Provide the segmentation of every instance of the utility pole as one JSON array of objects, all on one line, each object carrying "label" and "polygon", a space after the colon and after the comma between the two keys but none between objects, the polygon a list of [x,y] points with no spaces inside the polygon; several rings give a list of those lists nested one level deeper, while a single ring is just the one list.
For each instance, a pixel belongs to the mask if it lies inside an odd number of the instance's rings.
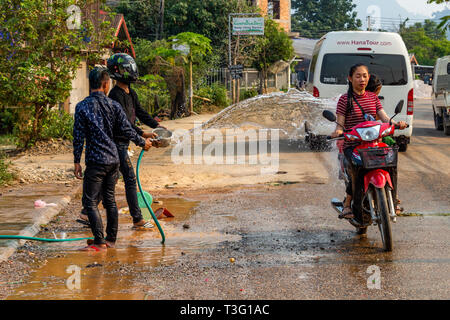
[{"label": "utility pole", "polygon": [[371,17],[369,16],[367,16],[367,31],[371,31]]},{"label": "utility pole", "polygon": [[155,40],[158,40],[163,37],[163,32],[164,32],[163,28],[164,22],[164,11],[165,5],[164,0],[160,0],[159,7],[159,13],[160,17],[159,22],[156,28],[156,33]]},{"label": "utility pole", "polygon": [[164,28],[164,16],[165,2],[164,0],[160,0],[160,11],[159,9],[160,15],[160,20],[159,31],[159,35],[161,39],[163,38]]}]

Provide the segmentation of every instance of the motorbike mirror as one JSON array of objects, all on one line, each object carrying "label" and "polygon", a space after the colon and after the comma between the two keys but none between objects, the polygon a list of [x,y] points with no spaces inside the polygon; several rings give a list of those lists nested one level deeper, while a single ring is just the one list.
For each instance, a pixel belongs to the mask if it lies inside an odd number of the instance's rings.
[{"label": "motorbike mirror", "polygon": [[394,113],[397,114],[401,113],[404,103],[404,100],[400,100],[395,109]]},{"label": "motorbike mirror", "polygon": [[328,110],[324,110],[322,116],[323,114],[323,118],[324,117],[331,122],[335,122],[336,121],[336,117],[334,113]]}]

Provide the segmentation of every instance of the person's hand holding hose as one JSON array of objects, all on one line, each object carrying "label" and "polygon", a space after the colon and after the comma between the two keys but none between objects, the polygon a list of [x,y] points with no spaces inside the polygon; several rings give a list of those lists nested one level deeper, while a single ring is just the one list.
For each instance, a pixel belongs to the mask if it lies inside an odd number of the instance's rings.
[{"label": "person's hand holding hose", "polygon": [[146,151],[147,151],[152,147],[152,143],[150,139],[151,138],[147,138],[145,141],[145,146],[142,148]]}]

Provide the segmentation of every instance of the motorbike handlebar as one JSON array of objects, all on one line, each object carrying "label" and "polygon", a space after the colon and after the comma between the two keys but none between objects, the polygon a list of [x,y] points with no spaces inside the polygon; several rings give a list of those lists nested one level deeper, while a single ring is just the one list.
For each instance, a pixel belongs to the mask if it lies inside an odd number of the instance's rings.
[{"label": "motorbike handlebar", "polygon": [[327,136],[326,139],[329,140],[339,140],[344,139],[344,135],[342,133],[341,135],[335,138],[331,137],[332,136]]},{"label": "motorbike handlebar", "polygon": [[[396,130],[400,129],[400,126],[397,124],[395,124],[394,127]],[[407,124],[406,128],[409,128],[409,124]]]}]

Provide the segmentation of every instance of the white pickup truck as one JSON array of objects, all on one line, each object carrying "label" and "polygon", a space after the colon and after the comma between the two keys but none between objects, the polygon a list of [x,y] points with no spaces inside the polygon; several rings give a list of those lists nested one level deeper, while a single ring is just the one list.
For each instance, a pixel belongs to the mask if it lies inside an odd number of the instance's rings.
[{"label": "white pickup truck", "polygon": [[432,87],[432,103],[434,116],[435,128],[438,130],[444,130],[445,135],[450,135],[450,56],[447,56],[437,59],[433,74]]}]

